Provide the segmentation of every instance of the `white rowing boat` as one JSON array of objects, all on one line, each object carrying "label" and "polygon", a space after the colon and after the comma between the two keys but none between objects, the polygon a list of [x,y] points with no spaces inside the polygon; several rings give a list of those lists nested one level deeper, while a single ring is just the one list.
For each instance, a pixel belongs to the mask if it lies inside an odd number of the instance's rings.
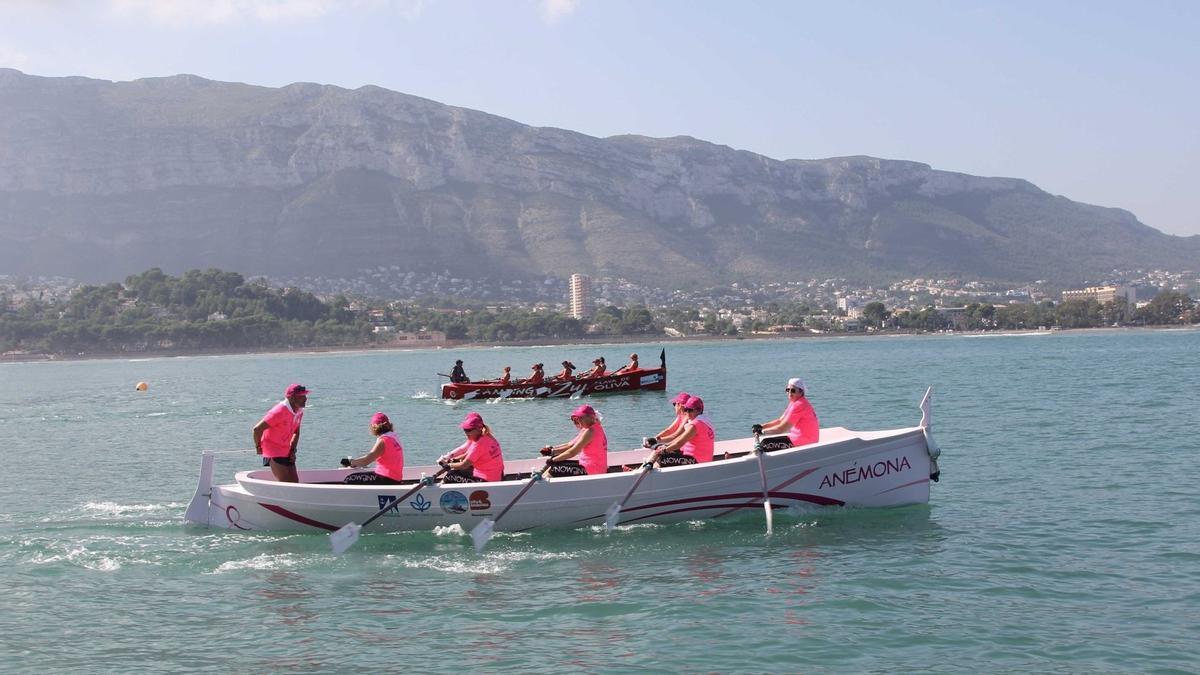
[{"label": "white rowing boat", "polygon": [[[922,418],[919,426],[881,431],[854,431],[841,427],[821,428],[820,443],[768,451],[760,455],[772,509],[850,506],[883,507],[928,503],[931,478],[936,481],[938,449],[930,434],[929,391],[922,402]],[[437,465],[405,467],[405,478],[413,483],[393,486],[343,484],[344,478],[356,469],[303,470],[298,483],[276,483],[269,469],[238,472],[234,484],[212,485],[214,452],[203,455],[198,489],[187,510],[186,521],[203,526],[252,531],[334,531],[351,522],[364,520],[416,486],[417,479],[437,472]],[[650,470],[620,510],[622,524],[719,518],[764,505],[759,459],[753,437],[716,442],[713,462]],[[608,453],[615,470],[601,475],[545,479],[532,486],[496,526],[497,530],[518,531],[541,527],[578,527],[605,524],[606,511],[627,495],[642,472],[638,469],[648,451],[639,449]],[[429,530],[457,524],[467,531],[505,509],[544,463],[544,459],[506,461],[506,481],[428,485],[387,512],[370,527],[383,531]]]}]

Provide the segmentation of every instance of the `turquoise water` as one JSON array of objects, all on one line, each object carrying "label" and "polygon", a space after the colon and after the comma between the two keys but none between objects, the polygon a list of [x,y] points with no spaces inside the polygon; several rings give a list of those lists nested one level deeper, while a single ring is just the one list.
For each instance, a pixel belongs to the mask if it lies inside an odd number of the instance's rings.
[{"label": "turquoise water", "polygon": [[[516,348],[345,354],[302,354],[0,365],[0,449],[4,466],[0,511],[0,672],[176,671],[331,672],[356,667],[425,671],[678,671],[1195,672],[1200,666],[1200,495],[1196,480],[1200,330],[966,337],[816,339],[695,343],[669,347],[670,393],[682,388],[704,396],[720,438],[745,436],[750,422],[767,420],[783,410],[786,377],[805,376],[823,425],[867,429],[912,426],[926,385],[935,387],[934,428],[944,454],[928,507],[777,514],[775,536],[766,538],[760,512],[729,521],[497,535],[481,556],[462,532],[365,535],[345,557],[334,558],[324,534],[242,534],[184,528],[181,515],[194,488],[200,450],[248,448],[250,428],[293,380],[313,388],[300,451],[301,467],[334,466],[339,457],[369,448],[368,417],[377,409],[391,414],[411,461],[429,460],[460,441],[456,423],[468,409],[482,411],[511,457],[533,456],[536,447],[570,437],[569,401],[504,401],[488,404],[444,404],[433,395],[456,357],[478,378],[510,365],[523,374],[532,361],[619,362],[631,346]],[[593,398],[615,447],[630,446],[667,423],[670,411],[662,392]],[[219,483],[256,464],[254,456],[231,454],[217,463]],[[635,345],[647,365],[659,347]]]}]

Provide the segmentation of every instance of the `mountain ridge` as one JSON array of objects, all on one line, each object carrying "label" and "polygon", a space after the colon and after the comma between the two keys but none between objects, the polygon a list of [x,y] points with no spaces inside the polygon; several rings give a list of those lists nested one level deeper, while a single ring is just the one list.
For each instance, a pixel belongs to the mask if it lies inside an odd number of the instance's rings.
[{"label": "mountain ridge", "polygon": [[575,271],[616,276],[663,286],[793,277],[840,277],[870,282],[917,276],[945,276],[1010,281],[1045,279],[1065,285],[1096,278],[1118,267],[1196,268],[1200,238],[1168,236],[1141,223],[1127,210],[1081,204],[1046,192],[1026,180],[942,171],[920,162],[860,156],[781,160],[687,136],[657,138],[628,134],[600,138],[557,127],[531,127],[506,118],[369,85],[352,89],[306,82],[274,88],[181,75],[116,82],[76,77],[42,78],[0,68],[0,237],[0,273],[46,273],[98,281],[157,266],[170,271],[215,266],[251,274],[343,276],[381,265],[422,272],[450,270],[463,276],[566,276]]}]

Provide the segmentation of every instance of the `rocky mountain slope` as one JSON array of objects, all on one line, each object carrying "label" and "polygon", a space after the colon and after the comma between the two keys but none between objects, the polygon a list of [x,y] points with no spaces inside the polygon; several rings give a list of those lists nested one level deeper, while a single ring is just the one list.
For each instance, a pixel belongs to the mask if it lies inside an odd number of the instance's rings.
[{"label": "rocky mountain slope", "polygon": [[76,77],[46,79],[0,68],[0,273],[66,275],[88,280],[110,280],[157,265],[169,271],[213,266],[249,274],[342,276],[383,264],[416,271],[451,270],[464,277],[606,274],[662,285],[838,276],[867,281],[917,276],[952,276],[1013,281],[1045,279],[1068,285],[1119,267],[1197,268],[1200,237],[1172,237],[1144,225],[1126,211],[1085,205],[1046,193],[1022,179],[978,177],[934,170],[925,164],[860,157],[782,161],[690,138],[594,137],[559,129],[533,126],[370,86],[352,90],[309,84],[270,88],[212,81],[188,75],[116,83]]}]

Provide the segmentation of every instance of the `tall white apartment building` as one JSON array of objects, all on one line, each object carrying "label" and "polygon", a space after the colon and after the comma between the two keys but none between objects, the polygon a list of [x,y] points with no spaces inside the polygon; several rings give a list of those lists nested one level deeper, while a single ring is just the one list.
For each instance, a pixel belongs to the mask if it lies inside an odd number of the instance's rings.
[{"label": "tall white apartment building", "polygon": [[570,278],[569,286],[570,290],[570,315],[576,319],[583,319],[591,316],[593,312],[590,284],[590,278],[586,275],[575,273]]}]

